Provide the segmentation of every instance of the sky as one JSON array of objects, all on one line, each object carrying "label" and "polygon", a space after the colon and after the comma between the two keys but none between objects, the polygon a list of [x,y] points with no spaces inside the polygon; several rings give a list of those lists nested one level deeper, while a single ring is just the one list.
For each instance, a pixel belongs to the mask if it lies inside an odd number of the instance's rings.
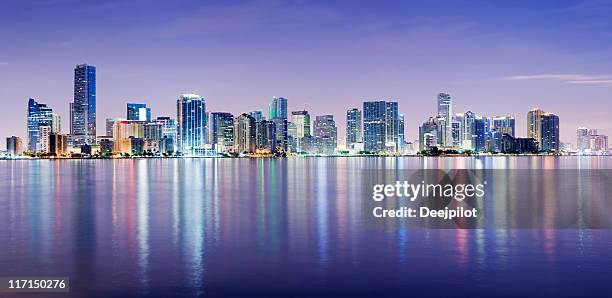
[{"label": "sky", "polygon": [[207,100],[207,110],[240,113],[260,109],[267,113],[267,107],[273,95],[288,98],[289,111],[307,108],[311,115],[334,114],[341,140],[345,138],[346,109],[362,106],[364,100],[398,100],[400,113],[404,114],[407,140],[418,139],[418,126],[436,113],[436,94],[447,91],[453,98],[453,112],[472,111],[482,116],[513,115],[517,118],[517,136],[526,136],[526,113],[536,106],[560,116],[561,141],[575,143],[577,126],[598,128],[600,133],[612,134],[612,1],[305,1],[140,1],[4,0],[0,5],[0,136],[17,135],[26,138],[27,99],[32,97],[50,106],[61,115],[63,133],[69,132],[69,102],[73,100],[73,70],[76,64],[87,63],[97,67],[97,123],[99,136],[104,134],[105,118],[126,116],[126,102],[147,103],[154,116],[176,116],[176,100],[182,92],[199,94]]}]

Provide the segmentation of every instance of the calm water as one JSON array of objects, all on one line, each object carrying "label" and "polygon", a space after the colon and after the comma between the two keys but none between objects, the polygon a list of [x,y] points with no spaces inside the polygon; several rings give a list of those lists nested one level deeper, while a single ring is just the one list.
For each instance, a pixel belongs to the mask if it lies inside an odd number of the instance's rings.
[{"label": "calm water", "polygon": [[490,158],[332,158],[296,159],[170,159],[27,161],[0,161],[0,276],[70,276],[73,297],[147,296],[163,297],[180,296],[263,296],[304,297],[341,296],[492,296],[582,296],[587,293],[612,296],[612,230],[555,229],[487,229],[465,230],[401,229],[394,227],[365,225],[362,209],[361,178],[364,169],[479,168],[504,169],[612,169],[612,157],[494,157]]}]

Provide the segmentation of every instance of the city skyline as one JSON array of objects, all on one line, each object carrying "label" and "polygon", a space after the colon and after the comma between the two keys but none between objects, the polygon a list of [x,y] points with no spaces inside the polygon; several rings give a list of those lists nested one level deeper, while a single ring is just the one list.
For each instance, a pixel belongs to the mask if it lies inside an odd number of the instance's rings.
[{"label": "city skyline", "polygon": [[[100,136],[106,118],[123,117],[127,102],[146,103],[154,116],[172,116],[177,95],[184,93],[196,93],[207,99],[207,110],[235,114],[256,110],[267,112],[270,97],[281,96],[289,99],[288,112],[307,109],[312,116],[334,114],[340,132],[345,131],[344,115],[349,108],[360,107],[365,100],[397,100],[400,113],[404,115],[407,141],[418,139],[418,125],[436,113],[435,98],[439,92],[450,93],[453,99],[453,111],[464,112],[470,110],[480,115],[514,115],[517,120],[517,136],[526,136],[525,114],[536,106],[561,116],[561,141],[575,143],[575,129],[582,126],[598,128],[601,134],[610,134],[612,125],[605,114],[612,108],[606,99],[612,89],[609,76],[611,48],[609,25],[585,23],[595,13],[595,20],[605,17],[611,6],[604,3],[562,1],[533,4],[433,3],[424,4],[389,2],[355,6],[348,3],[282,3],[262,1],[221,4],[187,2],[166,7],[163,13],[155,14],[161,3],[115,2],[96,5],[59,1],[46,4],[31,2],[1,4],[13,13],[0,20],[15,29],[0,32],[8,46],[0,50],[0,80],[3,86],[0,99],[9,106],[0,112],[4,122],[0,129],[3,136],[25,136],[23,99],[33,98],[50,106],[61,115],[66,134],[70,117],[68,103],[72,98],[72,70],[76,64],[89,63],[97,66],[97,131]],[[51,22],[41,30],[40,22],[70,18],[78,14],[89,17],[91,21],[78,28],[70,26],[70,22]],[[73,46],[83,30],[90,35],[88,52]],[[241,17],[254,26],[228,25],[224,18]],[[530,21],[528,29],[514,22],[517,16]],[[271,30],[280,24],[289,26],[291,30]],[[282,19],[267,18],[273,15],[284,15]],[[138,9],[145,9],[141,14],[133,14]],[[575,113],[577,103],[582,111]],[[36,41],[35,51],[29,46]]]}]

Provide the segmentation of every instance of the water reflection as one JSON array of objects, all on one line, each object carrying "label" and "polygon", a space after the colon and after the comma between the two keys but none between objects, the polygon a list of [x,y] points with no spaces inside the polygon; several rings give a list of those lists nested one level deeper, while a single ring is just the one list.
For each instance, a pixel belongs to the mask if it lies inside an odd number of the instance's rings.
[{"label": "water reflection", "polygon": [[[448,230],[408,229],[406,222],[392,222],[379,227],[368,226],[364,221],[362,199],[362,177],[368,169],[437,169],[473,169],[486,176],[486,169],[611,169],[612,161],[604,157],[477,158],[352,158],[125,160],[7,161],[1,163],[0,181],[4,194],[0,200],[0,275],[70,275],[73,296],[228,296],[247,295],[290,296],[296,293],[306,296],[337,295],[388,295],[409,289],[416,295],[414,286],[435,282],[437,286],[427,288],[428,294],[447,296],[459,285],[478,282],[478,287],[464,289],[469,294],[492,293],[499,289],[517,293],[516,284],[535,291],[532,280],[557,293],[577,293],[586,286],[599,291],[609,290],[607,284],[598,282],[612,264],[612,236],[609,230],[568,229],[503,229]],[[604,194],[597,185],[611,180],[576,175],[571,186],[558,186],[562,174],[556,173],[545,178],[508,172],[503,176],[497,176],[489,186],[498,199],[478,205],[487,215],[487,225],[512,228],[519,220],[534,225],[540,216],[542,227],[550,227],[566,216],[564,210],[578,208],[585,211],[577,221],[582,227],[594,224],[592,219],[608,212]],[[526,192],[532,197],[543,196],[526,211],[520,197]],[[559,202],[564,192],[574,195],[577,199]]]}]

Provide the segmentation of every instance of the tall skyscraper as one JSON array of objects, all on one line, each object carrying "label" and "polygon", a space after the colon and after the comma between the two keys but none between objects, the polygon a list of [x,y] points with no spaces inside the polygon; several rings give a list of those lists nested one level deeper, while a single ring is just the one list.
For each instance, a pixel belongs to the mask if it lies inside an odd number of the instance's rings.
[{"label": "tall skyscraper", "polygon": [[71,127],[70,132],[72,145],[77,146],[95,143],[96,139],[96,70],[95,66],[84,64],[75,66],[74,75],[74,101],[71,105]]},{"label": "tall skyscraper", "polygon": [[559,123],[559,117],[552,113],[543,113],[541,119],[541,150],[546,151],[555,152],[559,152],[560,146]]},{"label": "tall skyscraper", "polygon": [[260,110],[255,110],[257,111],[252,111],[248,113],[248,114],[254,118],[256,122],[260,122],[266,119],[265,118],[263,115],[263,112]]},{"label": "tall skyscraper", "polygon": [[386,132],[385,133],[385,151],[391,153],[395,153],[399,151],[399,126],[400,118],[399,120],[398,102],[386,102],[385,121]]},{"label": "tall skyscraper", "polygon": [[542,116],[544,113],[544,111],[538,108],[535,108],[528,112],[527,117],[527,138],[531,138],[535,139],[538,143],[538,148],[541,149],[542,125]]},{"label": "tall skyscraper", "polygon": [[364,150],[371,152],[379,152],[396,153],[399,149],[399,122],[398,103],[385,101],[366,101],[363,105],[363,114]]},{"label": "tall skyscraper", "polygon": [[363,103],[363,121],[364,143],[364,150],[370,152],[384,152],[386,140],[386,101],[369,101]]},{"label": "tall skyscraper", "polygon": [[207,132],[207,125],[206,106],[205,99],[196,94],[183,94],[177,101],[177,116],[179,127],[179,151],[183,153],[186,156],[198,156],[205,148]]},{"label": "tall skyscraper", "polygon": [[311,135],[311,121],[310,114],[305,110],[301,111],[293,111],[291,115],[291,122],[295,128],[295,134],[293,137],[295,144],[295,148],[297,152],[304,152],[303,143],[303,138]]},{"label": "tall skyscraper", "polygon": [[444,140],[441,142],[443,146],[449,148],[453,146],[452,131],[452,99],[450,94],[446,93],[439,93],[437,97],[437,107],[438,117],[444,118],[444,127],[440,128],[444,130]]},{"label": "tall skyscraper", "polygon": [[334,154],[335,150],[337,146],[337,129],[332,115],[324,115],[320,116],[316,116],[315,120],[314,129],[314,134],[317,152],[317,153],[321,154],[330,155]]},{"label": "tall skyscraper", "polygon": [[150,122],[151,120],[151,109],[146,106],[146,104],[131,103],[127,103],[127,120],[145,121]]},{"label": "tall skyscraper", "polygon": [[244,113],[234,119],[234,150],[239,153],[254,153],[256,150],[256,124],[255,119],[251,116],[245,113]]},{"label": "tall skyscraper", "polygon": [[287,99],[282,97],[273,97],[273,98],[269,106],[269,119],[271,120],[277,118],[283,119],[287,119]]},{"label": "tall skyscraper", "polygon": [[211,144],[219,151],[227,151],[231,150],[234,143],[234,118],[231,113],[217,112],[212,112],[211,115]]},{"label": "tall skyscraper", "polygon": [[404,116],[405,115],[401,114],[399,116],[399,123],[398,142],[398,152],[402,153],[403,154],[404,153],[405,141],[405,133],[404,120]]},{"label": "tall skyscraper", "polygon": [[53,110],[45,104],[39,103],[34,99],[30,98],[28,102],[27,133],[27,150],[33,152],[42,151],[42,145],[48,144],[48,140],[43,140],[43,138],[48,137],[47,128],[44,128],[45,134],[41,135],[41,127],[49,127],[49,134],[53,123]]},{"label": "tall skyscraper", "polygon": [[354,108],[347,110],[346,117],[347,121],[346,128],[346,145],[347,149],[355,149],[360,146],[359,144],[363,143],[362,113],[358,108]]},{"label": "tall skyscraper", "polygon": [[267,150],[271,151],[276,149],[276,130],[275,121],[263,120],[256,123],[256,148],[262,150]]}]

